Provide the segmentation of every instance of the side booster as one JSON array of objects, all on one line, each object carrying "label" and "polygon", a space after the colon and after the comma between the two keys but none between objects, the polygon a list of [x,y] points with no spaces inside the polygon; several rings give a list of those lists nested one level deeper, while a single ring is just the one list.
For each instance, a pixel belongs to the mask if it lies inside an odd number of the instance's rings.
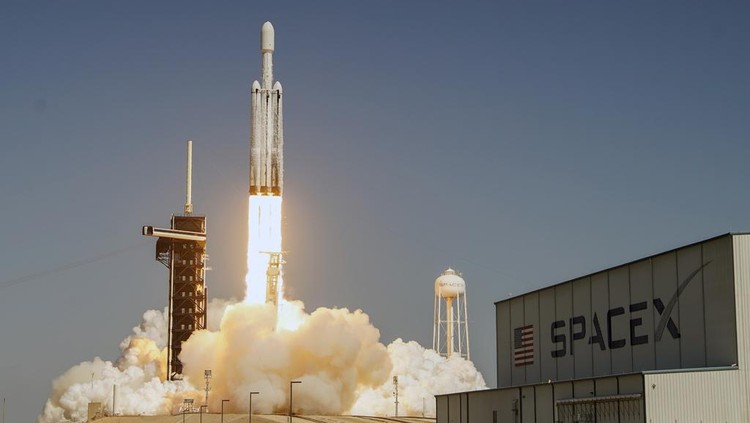
[{"label": "side booster", "polygon": [[283,184],[283,130],[282,107],[282,88],[280,82],[273,82],[273,64],[272,57],[274,49],[274,28],[270,22],[265,22],[261,30],[262,82],[254,81],[252,85],[251,98],[250,177],[249,195],[262,195],[281,196]]}]

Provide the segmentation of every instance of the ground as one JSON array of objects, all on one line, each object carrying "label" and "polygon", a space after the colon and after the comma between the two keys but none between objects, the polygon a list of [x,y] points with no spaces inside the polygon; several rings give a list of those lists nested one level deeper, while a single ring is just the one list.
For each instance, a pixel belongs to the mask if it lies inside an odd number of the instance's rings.
[{"label": "ground", "polygon": [[[184,418],[184,423],[218,423],[222,422],[222,415],[213,413],[200,415],[195,414],[160,416],[118,416],[95,419],[96,423],[182,423]],[[387,417],[343,416],[295,416],[292,423],[435,423],[435,418],[413,417]],[[252,423],[288,423],[288,415],[252,415]],[[248,422],[248,414],[224,414],[222,423],[233,423]]]}]

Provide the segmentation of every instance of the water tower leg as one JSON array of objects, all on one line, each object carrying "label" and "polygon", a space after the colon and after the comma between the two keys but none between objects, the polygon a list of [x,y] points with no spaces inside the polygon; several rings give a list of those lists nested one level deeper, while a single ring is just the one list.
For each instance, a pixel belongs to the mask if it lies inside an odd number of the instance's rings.
[{"label": "water tower leg", "polygon": [[450,297],[446,298],[447,324],[447,329],[446,333],[447,339],[447,356],[450,357],[454,350],[453,330],[454,330],[453,304],[453,299]]}]

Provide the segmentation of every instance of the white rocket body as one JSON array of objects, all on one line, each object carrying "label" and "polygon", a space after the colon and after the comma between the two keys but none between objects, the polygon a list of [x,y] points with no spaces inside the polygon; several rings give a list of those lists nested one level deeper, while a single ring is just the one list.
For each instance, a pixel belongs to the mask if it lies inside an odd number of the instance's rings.
[{"label": "white rocket body", "polygon": [[250,148],[250,184],[249,191],[250,195],[262,195],[281,196],[283,185],[283,130],[282,107],[282,86],[277,80],[274,84],[273,77],[274,28],[270,22],[266,22],[261,28],[262,84],[255,80],[252,85],[251,96],[251,125]]}]

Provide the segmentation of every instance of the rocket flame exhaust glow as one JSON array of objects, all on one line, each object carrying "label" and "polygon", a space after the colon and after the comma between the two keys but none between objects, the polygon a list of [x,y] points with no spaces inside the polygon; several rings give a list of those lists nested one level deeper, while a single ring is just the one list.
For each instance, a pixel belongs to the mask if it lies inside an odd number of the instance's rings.
[{"label": "rocket flame exhaust glow", "polygon": [[[269,196],[249,195],[247,265],[245,303],[262,304],[266,299],[266,273],[270,259],[270,255],[263,252],[281,252],[281,218],[282,196]],[[279,275],[279,300],[281,300],[282,284],[283,276]]]},{"label": "rocket flame exhaust glow", "polygon": [[[244,303],[251,304],[262,304],[267,301],[266,294],[267,277],[266,272],[269,266],[270,256],[267,252],[282,252],[281,220],[282,196],[270,196],[254,195],[249,196],[248,209],[249,210],[247,259],[246,290]],[[304,317],[300,314],[300,308],[284,298],[283,265],[283,260],[278,278],[277,293],[277,317],[276,330],[295,331],[303,322]]]}]

